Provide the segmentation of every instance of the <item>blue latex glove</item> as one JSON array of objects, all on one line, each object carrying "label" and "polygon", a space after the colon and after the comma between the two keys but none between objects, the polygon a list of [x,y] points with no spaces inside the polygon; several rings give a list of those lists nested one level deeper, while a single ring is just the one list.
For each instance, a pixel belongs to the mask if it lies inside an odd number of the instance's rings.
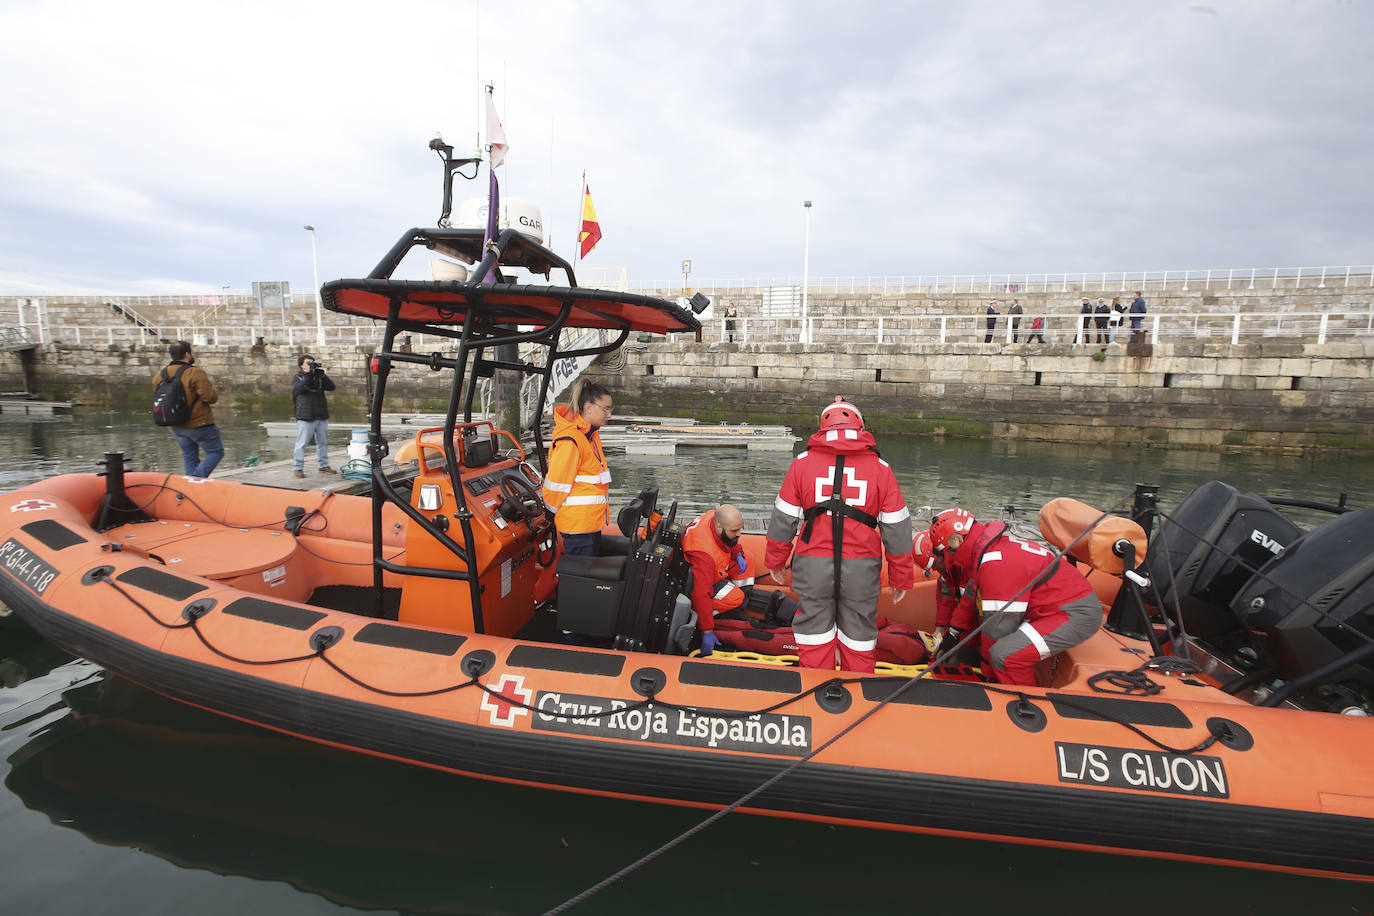
[{"label": "blue latex glove", "polygon": [[720,641],[713,631],[708,631],[703,634],[700,655],[704,657],[710,656],[720,644]]},{"label": "blue latex glove", "polygon": [[742,577],[744,576],[747,570],[748,561],[746,555],[742,552],[738,552],[733,558],[738,570],[738,575]]}]

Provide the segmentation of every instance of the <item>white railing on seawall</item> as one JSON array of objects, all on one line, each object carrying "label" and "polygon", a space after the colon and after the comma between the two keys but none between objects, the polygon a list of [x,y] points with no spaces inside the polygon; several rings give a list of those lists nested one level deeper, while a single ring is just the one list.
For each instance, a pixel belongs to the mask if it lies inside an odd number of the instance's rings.
[{"label": "white railing on seawall", "polygon": [[[735,318],[733,331],[726,329],[727,318],[713,318],[703,321],[703,340],[746,343],[951,343],[986,342],[997,343],[1030,342],[1035,334],[1037,343],[1094,343],[1127,340],[1132,334],[1129,314],[1121,326],[1098,328],[1095,318],[1076,313],[1044,314],[1044,326],[1040,331],[1031,330],[1032,314],[1024,314],[1015,329],[1008,314],[997,315],[994,328],[988,329],[986,313],[935,313],[897,316],[838,316]],[[1360,311],[1237,313],[1203,313],[1175,312],[1148,314],[1141,317],[1140,334],[1151,343],[1201,340],[1232,345],[1269,339],[1323,345],[1330,342],[1374,339],[1374,308]]]},{"label": "white railing on seawall", "polygon": [[[808,292],[840,294],[847,293],[1014,294],[1020,292],[1086,292],[1101,293],[1179,291],[1202,289],[1269,289],[1374,287],[1374,264],[1327,266],[1206,268],[1119,271],[1005,272],[962,274],[811,276],[807,283]],[[112,297],[135,307],[140,305],[211,310],[218,306],[249,305],[254,301],[249,290],[226,290],[218,294],[156,295],[47,293],[41,296],[0,295],[0,306],[34,302],[104,305]],[[801,288],[801,277],[758,276],[733,279],[694,279],[628,283],[628,289],[637,292],[653,292],[678,297],[685,287],[711,294],[779,288]],[[291,292],[291,309],[314,309],[314,292]],[[625,288],[627,276],[623,268],[603,268],[612,272],[616,287]],[[611,281],[606,277],[590,277],[582,282],[599,281],[597,286]]]},{"label": "white railing on seawall", "polygon": [[[703,320],[703,340],[746,343],[952,343],[983,342],[988,333],[985,313],[930,313],[907,315],[862,315],[795,317],[736,317],[733,331],[726,330],[726,319],[718,317]],[[1269,339],[1318,344],[1342,341],[1374,339],[1374,307],[1358,311],[1235,313],[1169,312],[1144,315],[1141,329],[1152,343],[1200,340],[1232,344]],[[192,330],[176,329],[176,337],[204,346],[252,346],[261,335],[269,345],[307,348],[317,345],[317,330],[312,327],[276,327],[230,326]],[[48,341],[68,346],[148,345],[140,328],[130,325],[57,325],[46,328]],[[1099,331],[1093,318],[1083,330],[1084,316],[1077,312],[1045,314],[1044,343],[1096,343]],[[325,345],[361,348],[380,345],[381,326],[324,326]],[[1019,329],[1013,330],[1008,315],[1000,314],[992,334],[994,343],[1030,340],[1032,314],[1023,314]],[[450,351],[453,345],[451,339],[412,333],[409,344],[415,352]],[[1103,329],[1101,335],[1121,338],[1130,334],[1129,317],[1123,327]]]},{"label": "white railing on seawall", "polygon": [[[811,276],[806,284],[809,294],[1009,294],[1039,292],[1086,292],[1103,293],[1181,291],[1201,289],[1282,289],[1374,286],[1374,265],[1345,265],[1341,266],[1196,269],[1090,272],[839,276]],[[712,295],[790,287],[800,290],[803,281],[798,277],[753,277],[736,279],[696,279],[630,284],[631,291],[680,295],[685,287]]]}]

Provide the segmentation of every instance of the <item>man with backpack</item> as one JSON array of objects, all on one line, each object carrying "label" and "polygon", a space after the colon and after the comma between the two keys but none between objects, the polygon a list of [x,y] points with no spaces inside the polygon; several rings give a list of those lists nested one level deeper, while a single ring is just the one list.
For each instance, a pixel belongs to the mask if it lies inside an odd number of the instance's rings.
[{"label": "man with backpack", "polygon": [[185,475],[192,477],[208,477],[224,455],[224,447],[211,407],[219,396],[205,371],[194,366],[195,358],[187,341],[176,341],[169,345],[170,364],[153,377],[154,400],[152,410],[154,423],[171,428],[182,451]]}]

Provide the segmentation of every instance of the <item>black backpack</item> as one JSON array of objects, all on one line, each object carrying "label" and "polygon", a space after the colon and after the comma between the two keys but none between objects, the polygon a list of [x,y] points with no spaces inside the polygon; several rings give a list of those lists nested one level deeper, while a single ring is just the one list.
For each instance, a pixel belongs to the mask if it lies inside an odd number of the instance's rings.
[{"label": "black backpack", "polygon": [[188,422],[191,414],[192,401],[188,400],[185,389],[180,380],[184,371],[189,368],[189,364],[182,364],[170,379],[165,368],[161,371],[161,379],[155,387],[151,412],[156,425],[165,427],[180,426]]}]

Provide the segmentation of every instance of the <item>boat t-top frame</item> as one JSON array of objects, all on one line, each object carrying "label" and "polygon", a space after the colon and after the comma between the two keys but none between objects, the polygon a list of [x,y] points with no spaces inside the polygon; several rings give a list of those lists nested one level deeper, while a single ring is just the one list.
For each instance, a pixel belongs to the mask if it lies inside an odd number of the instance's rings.
[{"label": "boat t-top frame", "polygon": [[[366,278],[329,281],[320,290],[323,307],[342,314],[361,315],[385,322],[382,343],[374,355],[376,382],[370,409],[368,448],[371,464],[373,565],[378,609],[383,606],[383,572],[466,581],[469,585],[476,629],[482,632],[481,597],[475,570],[471,513],[460,477],[455,431],[475,436],[472,416],[478,383],[500,369],[541,377],[536,418],[543,417],[555,364],[562,359],[604,354],[619,349],[632,331],[659,334],[699,330],[700,322],[689,309],[659,298],[623,292],[578,287],[571,263],[512,227],[495,234],[476,228],[445,227],[451,204],[451,176],[473,161],[452,158],[452,148],[439,141],[430,143],[444,162],[444,210],[438,228],[409,228]],[[442,434],[443,464],[458,502],[454,515],[461,530],[461,544],[398,493],[381,466],[390,449],[380,429],[389,373],[400,362],[453,372]],[[383,502],[391,502],[459,559],[457,570],[420,567],[392,561],[383,554]],[[473,266],[467,280],[394,280],[393,273],[411,250],[422,247]],[[398,333],[426,334],[456,341],[452,355],[404,353],[395,347]],[[600,346],[559,351],[560,334],[569,328],[594,328],[616,333],[614,339]],[[515,267],[547,278],[557,269],[566,277],[566,286],[519,284],[505,271]],[[531,344],[546,349],[543,363],[501,357],[499,348]],[[539,419],[532,430],[541,475],[547,471]],[[416,455],[423,471],[425,455]]]}]

